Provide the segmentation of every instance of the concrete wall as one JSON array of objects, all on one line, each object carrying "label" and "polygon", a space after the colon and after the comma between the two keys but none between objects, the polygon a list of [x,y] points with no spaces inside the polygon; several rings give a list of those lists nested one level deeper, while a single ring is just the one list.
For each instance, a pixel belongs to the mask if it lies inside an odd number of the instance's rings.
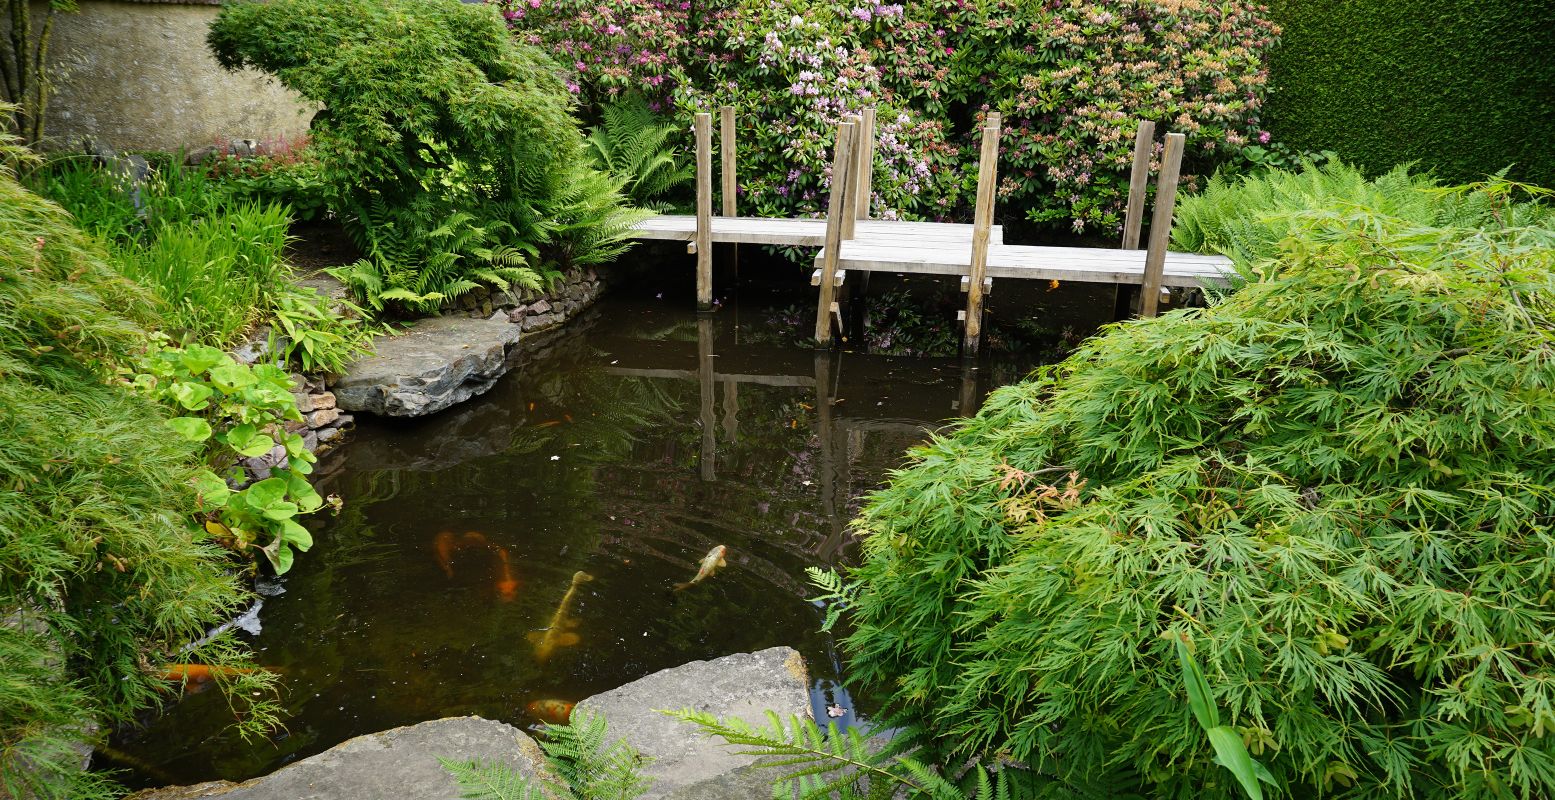
[{"label": "concrete wall", "polygon": [[[301,102],[300,98],[267,76],[252,70],[234,73],[221,70],[205,45],[206,32],[220,7],[209,3],[81,1],[79,13],[57,16],[50,51],[54,93],[48,110],[45,134],[52,149],[77,149],[83,136],[92,136],[119,150],[189,150],[234,139],[294,141],[305,135],[315,106]],[[46,6],[34,4],[35,29],[40,26]]]}]

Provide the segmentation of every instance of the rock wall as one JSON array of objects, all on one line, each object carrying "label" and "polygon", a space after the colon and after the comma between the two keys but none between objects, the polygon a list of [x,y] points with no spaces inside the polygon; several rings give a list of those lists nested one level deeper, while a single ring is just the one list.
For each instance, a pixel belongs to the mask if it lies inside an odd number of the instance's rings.
[{"label": "rock wall", "polygon": [[533,299],[521,301],[510,292],[492,291],[484,287],[464,295],[458,301],[456,310],[473,317],[494,318],[500,313],[510,322],[520,325],[524,333],[544,331],[558,326],[593,304],[604,290],[606,284],[595,269],[587,268],[565,276],[557,286]]},{"label": "rock wall", "polygon": [[[191,150],[240,138],[271,144],[304,139],[315,108],[262,73],[250,69],[234,73],[221,70],[205,45],[206,32],[219,10],[220,0],[190,0],[186,2],[121,2],[109,0],[81,0],[78,12],[57,15],[49,51],[48,75],[55,90],[48,108],[45,133],[53,148],[76,149],[87,136],[120,150],[170,151]],[[34,29],[40,27],[47,4],[33,3]]]}]

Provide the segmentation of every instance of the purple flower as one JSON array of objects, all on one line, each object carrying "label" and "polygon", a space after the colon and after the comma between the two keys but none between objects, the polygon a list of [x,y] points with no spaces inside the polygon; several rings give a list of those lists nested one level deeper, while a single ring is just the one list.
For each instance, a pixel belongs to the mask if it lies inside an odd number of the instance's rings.
[{"label": "purple flower", "polygon": [[1260,131],[1256,139],[1262,144],[1267,144],[1271,138],[1270,132],[1266,131]]}]

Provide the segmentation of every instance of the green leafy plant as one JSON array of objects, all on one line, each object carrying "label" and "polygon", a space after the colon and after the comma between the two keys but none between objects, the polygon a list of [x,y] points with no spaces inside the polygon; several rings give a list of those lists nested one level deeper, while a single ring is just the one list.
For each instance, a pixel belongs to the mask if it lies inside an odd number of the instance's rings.
[{"label": "green leafy plant", "polygon": [[650,109],[646,100],[634,93],[602,107],[602,123],[590,128],[586,143],[597,167],[623,182],[622,193],[639,207],[660,210],[668,208],[666,197],[690,184],[694,176],[692,166],[681,159],[681,152],[672,144],[678,127]]},{"label": "green leafy plant", "polygon": [[1518,207],[1528,190],[1501,183],[1458,190],[1456,202],[1489,210],[1483,227],[1431,226],[1346,205],[1312,211],[1292,229],[1262,277],[1215,306],[1112,327],[1035,380],[996,391],[978,417],[914,452],[914,462],[868,502],[857,525],[866,545],[846,646],[854,677],[888,690],[896,708],[924,721],[935,745],[962,757],[996,750],[1062,778],[1135,770],[1137,791],[1158,797],[1225,798],[1243,791],[1213,760],[1201,726],[1185,702],[1169,634],[1188,633],[1228,724],[1290,796],[1541,797],[1555,793],[1549,758],[1555,644],[1549,638],[1550,520],[1555,514],[1555,396],[1543,388],[1555,384],[1555,234]]},{"label": "green leafy plant", "polygon": [[[105,796],[103,777],[81,772],[78,745],[96,741],[90,725],[128,722],[140,711],[168,699],[164,670],[170,662],[194,660],[236,670],[253,665],[247,651],[227,633],[193,648],[210,626],[230,617],[250,602],[225,553],[190,522],[198,453],[193,445],[167,433],[164,414],[155,404],[111,379],[115,369],[132,363],[155,316],[147,294],[113,270],[101,245],[72,226],[66,211],[23,188],[0,166],[0,796],[74,799]],[[229,698],[248,733],[274,722],[273,675],[236,671]],[[0,155],[15,144],[11,137],[0,134]]]},{"label": "green leafy plant", "polygon": [[284,362],[295,365],[305,373],[338,373],[359,356],[371,352],[374,329],[362,322],[363,311],[350,302],[333,300],[308,287],[292,287],[277,295],[273,311],[273,324],[269,340],[269,350],[279,354]]},{"label": "green leafy plant", "polygon": [[1190,707],[1194,717],[1209,740],[1215,752],[1216,761],[1233,775],[1250,800],[1264,800],[1260,782],[1278,786],[1276,781],[1263,765],[1251,757],[1239,731],[1220,722],[1218,706],[1200,667],[1192,655],[1186,639],[1181,636],[1174,636],[1176,651]]},{"label": "green leafy plant", "polygon": [[476,800],[545,800],[556,797],[572,800],[632,800],[642,795],[651,783],[637,772],[644,762],[642,757],[621,739],[611,741],[605,718],[601,715],[575,712],[567,725],[546,725],[538,741],[558,779],[533,781],[503,765],[489,762],[438,760],[456,778],[465,798]]},{"label": "green leafy plant", "polygon": [[570,113],[570,98],[544,53],[513,42],[494,7],[447,0],[281,0],[228,4],[213,24],[208,41],[219,62],[230,69],[251,66],[275,75],[286,86],[327,107],[314,119],[308,151],[317,161],[329,204],[351,229],[369,258],[347,271],[349,284],[375,309],[387,304],[422,313],[482,282],[500,286],[535,278],[518,261],[567,266],[608,258],[625,246],[627,218],[617,186],[587,166],[581,133]]},{"label": "green leafy plant", "polygon": [[256,546],[278,574],[284,574],[293,564],[293,550],[309,550],[313,537],[295,518],[321,508],[323,501],[307,480],[315,459],[298,433],[287,430],[285,422],[300,422],[290,375],[274,364],[242,365],[217,348],[197,344],[177,349],[154,341],[133,380],[135,387],[184,415],[168,419],[165,426],[190,443],[206,446],[212,464],[228,464],[233,457],[277,456],[277,464],[270,469],[271,475],[238,489],[209,469],[199,471],[193,482],[209,518],[206,528],[222,542],[241,550]]}]

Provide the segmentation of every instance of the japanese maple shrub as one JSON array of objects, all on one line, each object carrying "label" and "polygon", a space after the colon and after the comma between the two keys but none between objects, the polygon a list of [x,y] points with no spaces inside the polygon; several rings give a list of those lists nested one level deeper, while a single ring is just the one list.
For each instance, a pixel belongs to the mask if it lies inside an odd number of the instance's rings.
[{"label": "japanese maple shrub", "polygon": [[1222,713],[1291,797],[1541,798],[1555,795],[1555,613],[1549,602],[1555,566],[1555,234],[1535,208],[1510,202],[1511,186],[1495,184],[1462,197],[1483,225],[1422,224],[1344,205],[1311,213],[1282,242],[1266,274],[1217,305],[1114,326],[1037,379],[997,391],[978,417],[914,452],[914,462],[868,502],[858,526],[867,547],[847,645],[854,674],[886,688],[957,754],[997,753],[1084,783],[1105,775],[1129,780],[1150,798],[1232,798],[1241,790],[1215,763],[1178,679],[1174,639],[1190,641]]}]

